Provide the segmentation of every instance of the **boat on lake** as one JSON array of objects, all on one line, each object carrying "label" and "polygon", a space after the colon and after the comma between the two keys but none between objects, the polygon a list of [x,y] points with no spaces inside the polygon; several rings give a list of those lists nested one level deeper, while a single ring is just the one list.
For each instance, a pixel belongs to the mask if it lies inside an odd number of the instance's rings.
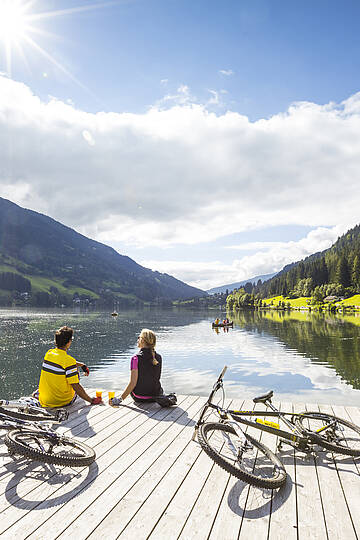
[{"label": "boat on lake", "polygon": [[221,323],[215,324],[213,321],[212,325],[212,328],[225,327],[233,327],[233,321],[231,321],[227,323]]}]

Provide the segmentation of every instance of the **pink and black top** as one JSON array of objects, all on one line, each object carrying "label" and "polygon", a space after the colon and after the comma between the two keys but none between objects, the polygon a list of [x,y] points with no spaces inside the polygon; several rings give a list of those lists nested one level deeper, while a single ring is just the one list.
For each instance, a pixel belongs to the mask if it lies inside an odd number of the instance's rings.
[{"label": "pink and black top", "polygon": [[138,354],[133,356],[131,359],[130,370],[137,369],[138,371],[138,378],[137,383],[134,389],[131,393],[136,399],[151,399],[162,394],[163,392],[160,382],[162,363],[162,357],[157,353],[154,354],[158,362],[157,366],[153,364],[153,357],[150,348],[141,348]]}]

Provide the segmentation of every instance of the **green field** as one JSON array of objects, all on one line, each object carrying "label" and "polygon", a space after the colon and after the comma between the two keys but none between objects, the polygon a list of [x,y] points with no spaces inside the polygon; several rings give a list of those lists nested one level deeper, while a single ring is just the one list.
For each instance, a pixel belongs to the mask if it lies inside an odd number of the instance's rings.
[{"label": "green field", "polygon": [[61,280],[36,276],[23,275],[30,280],[32,288],[32,293],[41,292],[50,292],[50,287],[56,287],[60,294],[68,295],[72,295],[76,292],[80,295],[84,295],[90,298],[94,299],[98,299],[99,295],[87,289],[75,286],[73,287],[64,287]]},{"label": "green field", "polygon": [[280,296],[271,297],[263,300],[262,304],[270,307],[278,307],[280,302],[285,302],[286,305],[290,304],[290,308],[307,308],[310,301],[312,297],[303,297],[292,299],[280,295]]},{"label": "green field", "polygon": [[[305,309],[317,307],[321,306],[325,307],[331,304],[327,303],[311,305],[312,297],[303,297],[292,299],[285,297],[281,296],[277,296],[265,299],[262,301],[262,305],[272,308],[279,308],[279,302],[285,302],[285,306],[287,308],[289,304],[291,309]],[[341,308],[341,306],[354,306],[360,310],[360,293],[353,296],[335,303],[336,306]]]}]

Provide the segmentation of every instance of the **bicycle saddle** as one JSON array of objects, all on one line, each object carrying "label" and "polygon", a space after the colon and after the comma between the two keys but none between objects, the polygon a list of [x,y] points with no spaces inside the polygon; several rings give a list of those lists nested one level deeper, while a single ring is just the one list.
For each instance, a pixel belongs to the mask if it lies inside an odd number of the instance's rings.
[{"label": "bicycle saddle", "polygon": [[273,397],[273,392],[272,390],[267,393],[258,397],[253,398],[253,402],[255,403],[259,403],[260,402],[265,403],[265,402]]}]

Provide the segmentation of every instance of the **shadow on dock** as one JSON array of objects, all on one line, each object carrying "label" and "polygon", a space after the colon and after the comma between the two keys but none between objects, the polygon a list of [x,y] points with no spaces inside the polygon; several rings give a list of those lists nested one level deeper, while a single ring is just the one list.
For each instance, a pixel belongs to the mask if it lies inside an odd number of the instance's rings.
[{"label": "shadow on dock", "polygon": [[[36,498],[37,492],[37,487],[41,487],[44,482],[55,490],[54,494],[46,499],[46,507],[48,508],[64,504],[89,488],[98,475],[98,467],[95,461],[88,467],[78,470],[72,469],[68,467],[62,469],[53,465],[36,462],[29,463],[27,460],[19,459],[18,465],[28,462],[26,467],[17,470],[11,477],[6,488],[5,495],[7,502],[11,505],[24,510],[41,510],[43,501],[42,497]],[[32,488],[26,493],[19,493],[18,489],[24,479],[31,482]],[[56,495],[59,489],[61,494]],[[76,479],[75,486],[72,481]],[[68,484],[69,490],[65,489]]]}]

